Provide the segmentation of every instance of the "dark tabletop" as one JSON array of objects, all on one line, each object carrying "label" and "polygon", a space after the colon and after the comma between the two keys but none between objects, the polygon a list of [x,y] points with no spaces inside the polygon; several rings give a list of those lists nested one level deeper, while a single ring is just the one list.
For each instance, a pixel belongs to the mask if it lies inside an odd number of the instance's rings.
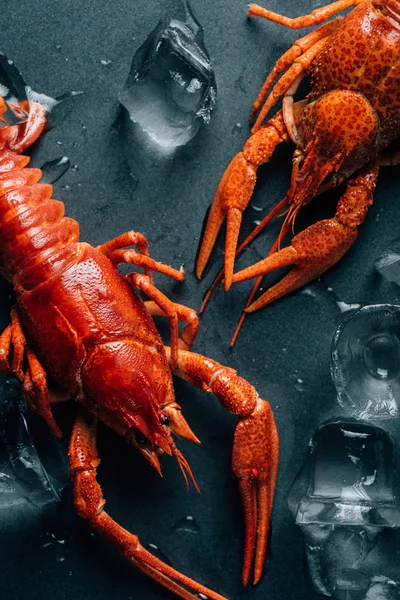
[{"label": "dark tabletop", "polygon": [[[287,506],[287,493],[305,457],[310,437],[324,419],[341,414],[330,377],[330,342],[342,315],[336,299],[349,303],[397,302],[400,289],[385,282],[374,270],[374,259],[399,232],[398,177],[396,169],[382,171],[374,202],[357,242],[344,259],[319,281],[248,318],[233,352],[227,345],[252,282],[235,285],[227,296],[219,289],[203,317],[194,350],[237,369],[272,404],[281,438],[281,461],[272,521],[271,547],[264,577],[258,588],[243,590],[240,585],[243,539],[243,519],[236,482],[229,466],[235,418],[224,412],[214,399],[177,380],[175,392],[193,429],[203,442],[200,447],[180,442],[201,487],[201,494],[187,493],[175,461],[165,458],[162,479],[122,440],[102,427],[98,438],[102,462],[99,472],[110,514],[146,544],[154,544],[176,568],[230,598],[315,599],[305,567],[302,537]],[[219,242],[206,278],[198,283],[192,271],[204,216],[224,168],[247,139],[249,110],[266,73],[299,34],[260,20],[247,21],[245,0],[193,0],[192,6],[205,31],[205,42],[214,66],[218,89],[217,104],[210,123],[186,146],[168,158],[147,155],[141,146],[134,146],[121,131],[121,116],[117,96],[128,74],[132,55],[156,24],[168,4],[162,0],[67,1],[37,0],[2,3],[0,50],[15,61],[30,86],[53,97],[72,90],[84,92],[67,118],[39,142],[32,153],[35,166],[66,154],[77,169],[68,171],[54,186],[54,197],[65,201],[67,214],[80,222],[82,239],[96,245],[132,228],[148,236],[152,257],[177,267],[184,263],[187,274],[185,284],[176,284],[159,275],[155,282],[174,300],[198,309],[203,295],[223,257],[223,244]],[[171,594],[138,573],[67,510],[70,502],[67,494],[65,508],[44,513],[27,508],[0,514],[0,597],[9,600],[90,600],[170,598]],[[253,204],[270,209],[287,191],[291,164],[291,149],[280,147],[270,164],[260,170]],[[269,0],[268,7],[294,17],[324,4],[318,0]],[[276,223],[239,261],[244,266],[262,258],[280,226]],[[321,200],[297,221],[298,228],[335,209]],[[6,283],[1,282],[1,327],[7,324],[11,301]],[[52,532],[69,539],[60,561],[55,547],[42,545]],[[243,234],[251,230],[254,221],[264,214],[249,207],[244,217]],[[56,411],[67,432],[71,418],[66,408]],[[187,515],[195,518],[195,527],[181,526]]]}]

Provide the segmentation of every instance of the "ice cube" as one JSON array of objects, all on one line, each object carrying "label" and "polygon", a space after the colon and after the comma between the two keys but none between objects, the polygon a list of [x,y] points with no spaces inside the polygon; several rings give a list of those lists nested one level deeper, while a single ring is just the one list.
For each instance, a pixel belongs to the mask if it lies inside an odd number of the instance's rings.
[{"label": "ice cube", "polygon": [[400,414],[400,306],[386,304],[365,306],[344,320],[337,330],[333,338],[331,372],[336,389],[339,404],[355,418],[364,419],[398,418]]},{"label": "ice cube", "polygon": [[39,508],[59,500],[60,484],[49,476],[38,454],[27,420],[24,403],[20,393],[19,385],[8,381],[1,390],[0,397],[0,510],[28,501]]},{"label": "ice cube", "polygon": [[312,441],[306,463],[292,487],[289,497],[289,506],[303,532],[310,574],[316,590],[325,595],[332,595],[338,578],[344,568],[358,568],[376,543],[379,535],[385,528],[400,528],[400,509],[394,497],[392,478],[392,444],[387,434],[381,429],[367,423],[337,420],[323,424],[317,431]]},{"label": "ice cube", "polygon": [[377,575],[370,578],[355,570],[348,569],[339,577],[334,596],[334,600],[400,600],[400,583],[382,575]]},{"label": "ice cube", "polygon": [[26,85],[22,76],[12,60],[0,53],[0,95],[4,102],[4,107],[0,107],[0,128],[25,122],[29,116],[29,102],[38,102],[44,106],[47,112],[47,118],[46,131],[50,130],[62,122],[71,111],[73,107],[73,102],[77,96],[79,96],[84,92],[78,91],[72,91],[64,94],[57,98],[53,98],[42,93],[36,92]]},{"label": "ice cube", "polygon": [[381,254],[375,263],[375,267],[380,274],[389,282],[394,282],[400,285],[400,238],[393,240],[386,250]]},{"label": "ice cube", "polygon": [[199,129],[201,122],[209,123],[211,111],[216,101],[216,83],[209,57],[203,43],[203,31],[193,14],[188,4],[183,2],[184,14],[181,20],[174,18],[169,21],[162,20],[135,54],[132,61],[130,73],[124,87],[119,96],[120,103],[128,110],[131,120],[135,123],[155,142],[163,148],[170,149],[184,145],[192,139]]},{"label": "ice cube", "polygon": [[14,64],[12,60],[7,59],[7,57],[0,53],[0,96],[3,98],[4,104],[0,109],[0,127],[4,127],[24,122],[28,119],[28,108],[27,95],[24,81],[20,73]]}]

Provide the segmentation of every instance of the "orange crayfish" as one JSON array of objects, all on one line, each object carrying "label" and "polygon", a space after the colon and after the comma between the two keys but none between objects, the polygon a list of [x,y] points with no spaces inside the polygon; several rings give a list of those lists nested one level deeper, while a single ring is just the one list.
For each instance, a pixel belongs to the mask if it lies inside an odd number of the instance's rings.
[{"label": "orange crayfish", "polygon": [[[307,15],[291,19],[252,4],[247,16],[258,16],[294,29],[320,24],[343,9],[354,7],[344,18],[337,17],[300,39],[280,58],[267,78],[253,106],[252,119],[258,113],[251,136],[240,153],[235,156],[226,170],[217,188],[200,248],[196,268],[197,278],[201,277],[223,223],[226,217],[226,235],[224,268],[214,281],[203,303],[204,307],[217,283],[224,277],[225,291],[234,283],[255,277],[256,281],[231,341],[233,345],[246,313],[256,311],[318,277],[338,261],[354,243],[371,204],[380,166],[398,164],[400,155],[385,150],[391,142],[399,136],[400,122],[400,2],[396,0],[338,0]],[[291,185],[285,198],[277,204],[237,249],[237,245],[243,212],[249,203],[255,186],[258,167],[268,161],[278,144],[292,140],[295,145]],[[281,249],[281,242],[293,226],[300,209],[321,193],[339,184],[348,179],[347,188],[340,200],[334,217],[315,223],[294,237],[290,246]],[[266,258],[239,272],[233,274],[235,257],[256,237],[273,218],[286,209],[286,215],[280,234]],[[253,300],[263,276],[283,267],[292,267],[283,279]],[[294,103],[294,96],[302,80],[307,74],[311,74],[311,91],[306,99]],[[266,115],[282,96],[282,108],[263,126]],[[263,101],[274,80],[283,73],[262,105]]]},{"label": "orange crayfish", "polygon": [[[79,241],[79,226],[75,220],[64,217],[64,204],[51,198],[53,186],[40,182],[41,170],[27,167],[29,158],[20,154],[39,137],[46,123],[46,111],[40,103],[28,101],[26,122],[0,128],[0,271],[14,286],[17,301],[11,312],[11,323],[0,336],[0,372],[13,375],[20,380],[28,407],[43,417],[57,437],[62,434],[52,414],[51,403],[72,397],[77,403],[78,411],[69,446],[70,469],[74,487],[74,501],[78,514],[120,550],[127,560],[169,590],[187,600],[195,600],[195,594],[204,594],[211,600],[224,600],[221,596],[180,573],[154,556],[140,544],[138,537],[125,530],[104,511],[105,500],[95,475],[99,462],[96,447],[96,419],[100,420],[126,439],[160,472],[159,457],[164,453],[175,456],[187,483],[190,478],[197,489],[189,464],[175,444],[173,433],[193,442],[199,442],[184,418],[174,395],[172,373],[209,392],[213,392],[224,407],[240,418],[234,437],[233,470],[238,478],[245,514],[246,532],[243,583],[247,584],[254,559],[254,583],[260,579],[264,563],[278,460],[278,436],[270,405],[259,397],[254,387],[238,376],[234,370],[189,350],[198,329],[197,315],[193,310],[169,300],[152,282],[152,272],[162,273],[181,281],[185,274],[149,257],[147,240],[142,234],[131,231],[96,248]],[[165,315],[170,321],[171,345],[165,348],[151,315]],[[122,262],[144,268],[144,274],[133,272],[123,277],[116,268]],[[144,303],[135,290],[140,290],[152,300]],[[178,320],[186,324],[179,338]]]}]

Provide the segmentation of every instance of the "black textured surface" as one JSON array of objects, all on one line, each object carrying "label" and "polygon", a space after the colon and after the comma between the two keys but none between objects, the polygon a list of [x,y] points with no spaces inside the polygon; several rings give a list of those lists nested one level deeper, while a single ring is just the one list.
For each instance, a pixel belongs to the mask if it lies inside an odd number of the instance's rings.
[{"label": "black textured surface", "polygon": [[[176,568],[232,599],[316,599],[306,575],[301,534],[294,524],[286,503],[289,488],[305,456],[310,437],[323,419],[340,414],[329,373],[330,341],[341,316],[335,296],[348,303],[397,302],[400,290],[382,281],[374,270],[374,259],[398,233],[398,176],[394,170],[383,170],[374,202],[358,241],[348,255],[320,281],[248,318],[233,352],[227,344],[251,284],[236,285],[227,296],[219,289],[203,317],[194,350],[238,369],[273,406],[281,438],[281,462],[272,522],[271,548],[264,578],[258,588],[243,590],[240,585],[244,525],[236,483],[230,471],[230,455],[235,419],[224,412],[212,397],[176,381],[176,395],[203,446],[180,444],[192,467],[203,493],[187,493],[175,461],[165,458],[163,480],[121,440],[102,427],[99,444],[102,463],[99,473],[111,515],[140,537],[143,543],[156,544]],[[240,150],[248,134],[249,110],[267,71],[299,34],[259,20],[246,21],[246,3],[242,0],[192,0],[194,10],[205,31],[205,42],[213,62],[218,86],[218,101],[209,126],[202,129],[192,142],[168,158],[146,155],[143,147],[131,145],[116,125],[121,123],[117,94],[129,71],[132,55],[163,14],[167,2],[151,0],[78,1],[22,0],[18,3],[3,3],[1,50],[18,64],[29,86],[53,96],[76,89],[85,91],[70,116],[37,144],[32,156],[35,166],[65,154],[78,169],[66,173],[54,186],[54,197],[64,200],[68,215],[80,221],[82,239],[97,245],[131,228],[147,235],[153,257],[175,266],[186,265],[187,281],[179,286],[158,275],[155,282],[173,299],[198,309],[212,274],[199,284],[191,272],[204,216],[219,179],[233,154]],[[57,562],[53,547],[42,548],[41,533],[57,531],[57,515],[18,510],[0,514],[0,597],[9,600],[60,598],[67,600],[154,599],[172,596],[137,572],[77,519],[67,517],[69,538],[63,562]],[[288,185],[292,151],[285,147],[261,170],[253,204],[267,209],[282,197]],[[269,0],[268,7],[295,16],[324,4],[318,0]],[[242,266],[260,258],[277,233],[278,223],[239,261]],[[10,302],[7,285],[1,282],[1,326],[6,326]],[[198,524],[198,532],[177,531],[177,524],[189,514]],[[249,206],[244,219],[245,233],[262,214]],[[222,243],[212,257],[213,273],[222,260]],[[305,218],[315,219],[321,208],[311,207]]]}]

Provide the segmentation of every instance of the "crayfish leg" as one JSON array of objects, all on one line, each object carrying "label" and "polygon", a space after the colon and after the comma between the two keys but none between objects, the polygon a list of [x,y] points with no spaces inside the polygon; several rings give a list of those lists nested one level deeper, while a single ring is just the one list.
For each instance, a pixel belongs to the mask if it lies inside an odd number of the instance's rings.
[{"label": "crayfish leg", "polygon": [[[23,392],[29,409],[43,417],[46,422],[56,437],[60,438],[62,434],[54,419],[50,406],[52,399],[48,389],[46,373],[35,354],[29,347],[18,315],[17,309],[14,307],[11,311],[11,323],[0,336],[0,373],[15,376],[23,385]],[[12,348],[12,358],[11,365],[10,365],[8,358]],[[24,363],[26,357],[26,369],[24,373]]]},{"label": "crayfish leg", "polygon": [[178,596],[186,600],[198,600],[198,595],[202,594],[211,600],[225,600],[227,599],[177,571],[154,556],[141,545],[137,536],[129,532],[112,519],[104,510],[105,500],[100,486],[96,478],[96,474],[99,463],[96,442],[96,418],[86,412],[80,407],[72,432],[69,448],[70,471],[74,487],[74,502],[78,515],[87,521],[93,529],[110,541],[124,556],[131,563],[141,571]]},{"label": "crayfish leg", "polygon": [[366,0],[339,0],[325,6],[317,8],[309,14],[300,16],[296,18],[290,18],[277,13],[275,13],[255,4],[250,5],[247,14],[248,18],[255,16],[261,17],[292,29],[299,29],[322,23],[338,12],[358,5]]}]

